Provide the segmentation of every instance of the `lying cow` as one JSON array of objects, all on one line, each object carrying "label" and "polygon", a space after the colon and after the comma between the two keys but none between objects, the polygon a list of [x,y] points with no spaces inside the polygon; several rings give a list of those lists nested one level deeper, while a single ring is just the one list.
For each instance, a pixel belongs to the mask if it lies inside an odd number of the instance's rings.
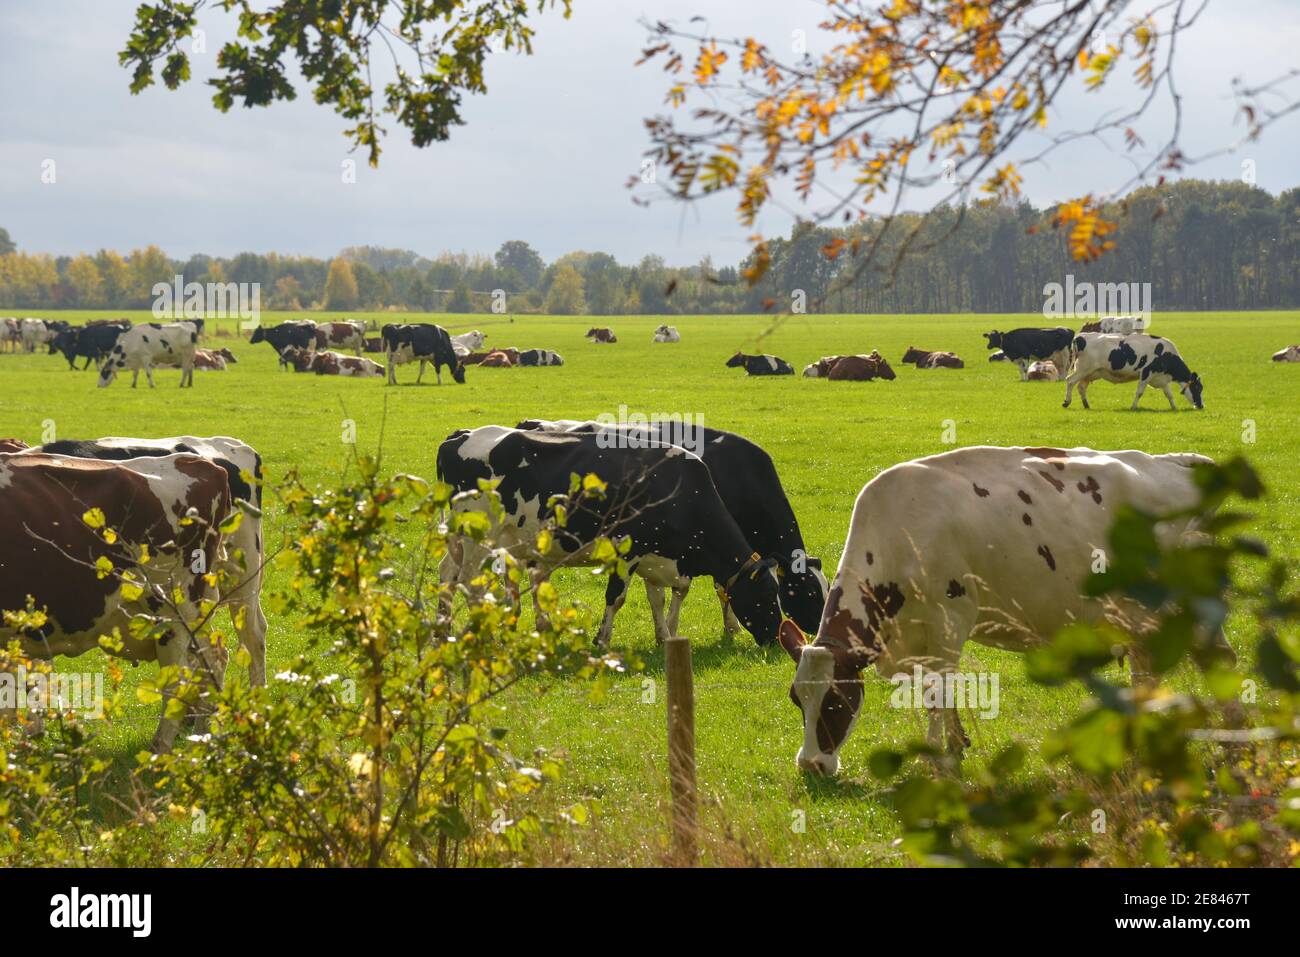
[{"label": "lying cow", "polygon": [[371,359],[359,356],[346,356],[332,351],[314,352],[307,365],[306,369],[320,375],[336,375],[348,377],[384,377],[384,367]]},{"label": "lying cow", "polygon": [[315,355],[315,351],[295,346],[287,346],[280,354],[280,362],[283,367],[299,373],[309,372]]},{"label": "lying cow", "polygon": [[658,326],[653,335],[652,342],[657,343],[676,343],[681,341],[680,335],[675,327],[665,325]]},{"label": "lying cow", "polygon": [[1073,331],[1064,327],[1048,328],[1020,328],[1006,332],[995,331],[983,334],[989,350],[1000,349],[1010,360],[1015,362],[1020,369],[1021,381],[1027,381],[1027,370],[1030,363],[1037,360],[1051,360],[1063,371],[1068,368],[1069,352],[1074,335]]},{"label": "lying cow", "polygon": [[560,354],[551,350],[537,349],[522,350],[518,354],[517,365],[530,367],[561,366],[565,363]]},{"label": "lying cow", "polygon": [[1126,316],[1122,317],[1104,317],[1098,320],[1085,323],[1080,329],[1080,333],[1095,332],[1113,334],[1128,335],[1145,330],[1146,325],[1141,317]]},{"label": "lying cow", "polygon": [[[808,645],[794,622],[783,622],[779,640],[798,665],[790,696],[803,715],[803,743],[796,758],[799,768],[830,775],[838,771],[840,751],[862,706],[862,673],[869,665],[895,682],[918,666],[926,676],[955,676],[966,640],[1008,650],[1026,651],[1075,621],[1096,622],[1113,610],[1129,622],[1149,622],[1149,612],[1125,598],[1114,605],[1081,594],[1097,550],[1106,548],[1115,513],[1127,505],[1157,515],[1194,507],[1200,498],[1192,467],[1210,460],[1188,452],[1154,456],[1138,451],[1098,452],[1086,449],[967,447],[893,466],[867,483],[856,500],[841,560],[814,643]],[[968,741],[952,699],[926,694],[930,743],[958,762]],[[1167,524],[1170,543],[1196,528],[1185,517]],[[1224,659],[1234,657],[1221,632],[1212,639]],[[1134,652],[1133,671],[1139,674],[1145,654]],[[935,502],[947,503],[941,516]]]},{"label": "lying cow", "polygon": [[257,326],[250,338],[250,344],[265,342],[271,345],[277,354],[281,369],[288,369],[288,363],[284,355],[286,349],[291,348],[313,352],[316,342],[317,327],[314,322],[305,320],[284,322],[272,327]]},{"label": "lying cow", "polygon": [[794,369],[788,362],[776,356],[764,354],[758,355],[746,355],[739,351],[725,362],[725,366],[731,368],[743,368],[749,376],[783,375],[794,375]]},{"label": "lying cow", "polygon": [[1041,381],[1052,382],[1059,381],[1061,377],[1060,371],[1053,362],[1037,361],[1030,365],[1027,371],[1027,381]]},{"label": "lying cow", "polygon": [[942,351],[927,351],[919,350],[914,347],[909,347],[902,358],[902,362],[906,364],[913,364],[920,369],[948,368],[957,369],[964,369],[964,363],[955,353]]},{"label": "lying cow", "polygon": [[193,386],[194,357],[198,335],[196,326],[190,321],[166,324],[150,323],[134,326],[120,335],[100,369],[98,388],[104,388],[112,384],[119,373],[128,370],[133,371],[132,388],[136,387],[140,370],[145,371],[149,387],[153,389],[152,369],[154,365],[176,365],[181,369],[180,387]]},{"label": "lying cow", "polygon": [[75,370],[75,359],[83,356],[86,360],[82,367],[84,371],[93,362],[98,368],[110,352],[123,332],[130,327],[129,323],[125,326],[114,323],[104,323],[80,328],[70,328],[57,333],[51,339],[49,345],[49,355],[63,354],[69,365],[70,370]]},{"label": "lying cow", "polygon": [[265,558],[262,525],[262,458],[256,450],[240,440],[226,436],[201,437],[177,436],[157,439],[106,437],[94,440],[61,440],[36,448],[33,452],[65,457],[111,461],[137,460],[181,453],[200,456],[218,465],[226,472],[230,491],[234,501],[246,503],[245,514],[238,527],[228,536],[224,568],[229,582],[237,585],[223,596],[229,600],[230,616],[240,643],[250,654],[249,676],[252,686],[265,685],[265,657],[267,621],[260,602],[261,583]]},{"label": "lying cow", "polygon": [[478,329],[468,332],[455,335],[450,337],[454,350],[461,355],[467,355],[477,350],[483,349],[487,335]]},{"label": "lying cow", "polygon": [[[660,588],[684,588],[691,577],[707,576],[721,582],[738,619],[760,645],[773,641],[781,619],[777,581],[769,561],[756,554],[719,498],[709,470],[699,457],[676,446],[641,448],[608,447],[599,435],[522,431],[494,425],[455,433],[440,445],[437,456],[438,478],[456,488],[452,510],[492,513],[479,489],[480,480],[500,479],[498,490],[506,514],[494,526],[489,536],[519,562],[528,564],[534,585],[555,567],[586,564],[589,547],[602,534],[615,541],[631,539],[627,571]],[[569,495],[570,475],[596,473],[607,485],[604,498],[572,509],[546,555],[536,551],[541,526],[552,517],[551,497]],[[442,566],[442,581],[468,587],[490,554],[470,537],[459,536],[450,541]],[[596,643],[601,650],[608,648],[615,616],[627,597],[628,578],[612,573],[606,591],[606,606]],[[661,602],[652,605],[657,639],[669,636]]]},{"label": "lying cow", "polygon": [[363,351],[366,353],[382,353],[384,349],[382,338],[376,337],[367,337],[364,341]]},{"label": "lying cow", "polygon": [[1300,345],[1293,344],[1282,350],[1276,353],[1272,357],[1272,361],[1279,362],[1300,362]]},{"label": "lying cow", "polygon": [[[781,608],[803,628],[815,631],[826,599],[827,585],[820,559],[808,556],[796,517],[769,454],[750,440],[731,432],[662,420],[643,425],[614,425],[591,421],[532,419],[517,424],[519,429],[594,434],[616,438],[622,444],[691,446],[708,467],[720,499],[756,553],[775,562]],[[677,634],[679,612],[690,586],[689,578],[681,588],[674,588],[666,625],[668,634]],[[725,592],[719,592],[725,632],[733,634],[741,628],[727,602]],[[662,589],[646,581],[647,592],[652,608],[663,606]]]},{"label": "lying cow", "polygon": [[[215,350],[196,349],[194,353],[194,368],[203,371],[225,371],[228,365],[237,361],[229,349],[223,348]],[[164,366],[175,367],[180,365],[179,356],[173,355],[163,355],[154,364],[158,366]]]},{"label": "lying cow", "polygon": [[1086,394],[1089,383],[1099,379],[1116,383],[1139,382],[1131,408],[1136,411],[1141,396],[1149,384],[1163,390],[1172,410],[1176,409],[1170,385],[1176,383],[1183,395],[1195,409],[1203,409],[1203,382],[1197,374],[1190,370],[1171,340],[1140,334],[1126,336],[1098,333],[1084,333],[1075,338],[1073,347],[1074,361],[1067,379],[1067,388],[1063,407],[1069,408],[1073,389],[1077,384],[1084,409],[1090,408]]},{"label": "lying cow", "polygon": [[585,338],[591,339],[594,343],[617,343],[617,338],[611,329],[603,327],[593,327],[585,334]]},{"label": "lying cow", "polygon": [[314,347],[315,351],[324,351],[333,348],[353,349],[359,357],[365,344],[365,323],[358,321],[315,322]]},{"label": "lying cow", "polygon": [[[76,460],[29,452],[0,455],[0,609],[23,610],[31,599],[48,617],[39,631],[24,631],[0,621],[0,642],[18,639],[24,654],[48,660],[58,655],[77,656],[101,647],[100,636],[121,635],[113,654],[131,661],[157,660],[162,667],[189,668],[192,650],[198,653],[197,670],[207,683],[220,687],[225,662],[210,644],[194,640],[189,628],[201,619],[200,604],[220,598],[202,570],[220,565],[223,548],[218,528],[232,509],[226,470],[202,457],[185,454],[110,462]],[[167,700],[152,744],[156,752],[170,748],[180,724],[168,715]],[[170,635],[135,637],[131,626],[140,617],[169,624]],[[94,509],[103,515],[103,528],[93,528],[82,518]],[[139,588],[134,598],[123,586],[122,575],[128,575]],[[115,572],[104,575],[96,565],[109,561]],[[148,548],[149,561],[139,562],[140,548]]]},{"label": "lying cow", "polygon": [[831,381],[869,381],[879,378],[889,381],[895,379],[896,375],[887,362],[877,351],[873,350],[869,355],[851,355],[841,357],[829,367],[825,377]]},{"label": "lying cow", "polygon": [[478,364],[483,367],[488,368],[511,368],[514,364],[509,356],[505,351],[497,350],[486,354]]},{"label": "lying cow", "polygon": [[446,330],[437,324],[392,324],[384,326],[381,333],[385,348],[387,363],[387,384],[396,384],[395,369],[397,365],[418,361],[419,367],[416,384],[421,381],[425,366],[430,363],[434,365],[438,384],[441,385],[441,369],[443,365],[448,366],[456,383],[463,384],[465,380],[465,367],[462,358],[457,355]]}]

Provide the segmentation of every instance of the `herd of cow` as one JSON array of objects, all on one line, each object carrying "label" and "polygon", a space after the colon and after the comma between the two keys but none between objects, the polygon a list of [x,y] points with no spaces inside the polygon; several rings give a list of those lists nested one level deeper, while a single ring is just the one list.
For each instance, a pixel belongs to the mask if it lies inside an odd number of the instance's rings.
[{"label": "herd of cow", "polygon": [[[1117,617],[1131,624],[1150,614],[1132,602],[1086,598],[1082,588],[1117,510],[1129,505],[1151,513],[1183,513],[1199,500],[1192,467],[1208,460],[1192,453],[1099,452],[1090,449],[969,447],[894,465],[864,485],[852,510],[838,570],[830,583],[806,543],[770,455],[743,435],[697,426],[694,441],[682,441],[682,423],[625,424],[536,419],[453,432],[436,450],[437,477],[457,490],[450,508],[483,512],[493,530],[485,541],[453,536],[440,570],[443,582],[472,594],[491,558],[509,556],[536,584],[556,569],[592,564],[598,538],[628,541],[626,574],[610,573],[595,645],[606,649],[633,575],[644,581],[657,640],[677,633],[680,610],[694,578],[712,579],[727,632],[745,628],[761,646],[779,642],[797,664],[789,695],[802,716],[801,769],[831,774],[861,708],[867,667],[887,677],[921,667],[929,674],[955,673],[966,640],[1020,652],[1072,621]],[[32,656],[77,655],[101,646],[99,637],[119,631],[122,657],[191,667],[217,686],[225,675],[226,651],[196,640],[190,630],[202,602],[227,599],[240,644],[250,653],[250,682],[264,685],[267,622],[260,605],[263,550],[260,454],[239,439],[183,436],[163,439],[107,438],[28,447],[18,439],[0,440],[0,609],[43,608],[44,623],[0,625],[0,639],[18,638]],[[1199,409],[1202,384],[1169,340],[1131,332],[1020,329],[986,334],[987,344],[1027,371],[1038,361],[1069,369],[1066,395],[1098,378],[1160,387],[1172,403],[1171,382]],[[369,347],[359,323],[286,323],[254,332],[253,340],[271,343],[287,367],[323,373],[322,363],[343,369]],[[453,337],[437,325],[386,325],[379,336],[390,382],[399,363],[447,365],[458,383],[484,339],[480,331]],[[193,353],[201,328],[179,323],[120,328],[108,351],[100,350],[101,378],[154,365],[162,355]],[[956,759],[969,743],[953,701],[942,698],[928,708],[930,741]],[[874,377],[895,378],[887,362],[876,353],[823,358],[807,374],[836,380],[865,367]],[[567,504],[572,475],[597,474],[606,485],[602,497]],[[962,368],[956,355],[909,349],[903,360],[920,368]],[[132,639],[130,622],[144,616],[171,629],[161,641]],[[782,359],[737,354],[726,365],[771,375]],[[168,748],[180,725],[165,710],[153,746]],[[1196,519],[1183,518],[1166,530],[1173,538],[1196,531]],[[103,559],[138,587],[129,590],[100,567]],[[543,537],[563,502],[568,512],[564,526]],[[491,507],[482,480],[494,480],[502,508]],[[1211,637],[1226,659],[1233,655],[1221,633]],[[225,522],[236,509],[246,513],[240,523]]]}]

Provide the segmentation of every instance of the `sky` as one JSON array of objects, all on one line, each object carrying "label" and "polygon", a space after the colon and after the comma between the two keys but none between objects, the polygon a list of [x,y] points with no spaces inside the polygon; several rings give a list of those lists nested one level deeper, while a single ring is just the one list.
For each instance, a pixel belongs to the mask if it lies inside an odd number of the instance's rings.
[{"label": "sky", "polygon": [[[380,167],[372,170],[341,134],[346,122],[302,93],[295,102],[220,114],[203,79],[213,74],[224,25],[216,19],[205,52],[193,57],[195,78],[175,93],[157,85],[137,97],[129,94],[129,73],[116,63],[134,18],[135,0],[0,0],[0,223],[24,251],[66,254],[157,245],[178,260],[199,252],[225,256],[247,251],[328,257],[349,245],[409,248],[429,257],[445,251],[490,254],[508,239],[526,239],[549,261],[572,250],[605,251],[628,263],[653,253],[678,266],[711,256],[715,265],[734,264],[747,252],[750,230],[737,222],[730,196],[687,207],[670,201],[637,207],[627,186],[649,144],[643,118],[663,112],[668,81],[660,69],[634,64],[647,40],[644,17],[686,22],[699,13],[721,35],[754,35],[776,49],[789,46],[799,30],[815,51],[824,7],[810,0],[574,0],[571,20],[549,11],[538,20],[534,56],[499,55],[487,67],[488,94],[465,99],[465,122],[448,141],[417,150],[390,117]],[[1232,77],[1265,82],[1297,66],[1294,40],[1300,33],[1300,3],[1295,0],[1211,0],[1200,22],[1180,40],[1185,150],[1192,155],[1231,144],[1243,134],[1229,90]],[[1100,144],[1088,143],[1025,171],[1024,193],[1037,205],[1090,192],[1109,193],[1130,178],[1132,161]],[[1300,117],[1297,112],[1236,153],[1198,165],[1186,175],[1237,180],[1249,160],[1258,185],[1274,193],[1300,185]],[[1062,97],[1051,121],[1061,129],[1132,104],[1132,90],[1119,85],[1099,96],[1073,88]],[[768,235],[787,233],[800,207],[791,201],[766,212],[758,227]],[[1157,143],[1172,114],[1161,106],[1139,128],[1149,143]],[[343,183],[342,163],[355,160],[356,183]],[[43,163],[54,160],[55,183],[42,183]],[[918,193],[906,205],[922,209],[928,197]]]}]

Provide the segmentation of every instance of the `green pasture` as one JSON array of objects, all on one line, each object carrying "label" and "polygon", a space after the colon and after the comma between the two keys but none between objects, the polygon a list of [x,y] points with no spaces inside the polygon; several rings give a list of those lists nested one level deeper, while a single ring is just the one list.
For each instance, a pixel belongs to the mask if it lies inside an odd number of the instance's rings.
[{"label": "green pasture", "polygon": [[[1091,391],[1092,410],[1061,408],[1064,384],[1021,383],[1012,364],[988,364],[981,332],[1044,323],[1036,316],[925,315],[757,317],[532,317],[404,315],[385,313],[354,318],[439,322],[453,332],[482,328],[490,346],[549,347],[565,356],[561,369],[469,369],[466,384],[415,382],[415,366],[398,368],[399,384],[280,372],[271,348],[234,337],[234,323],[210,331],[208,345],[228,345],[240,360],[226,372],[196,372],[193,390],[178,390],[179,371],[158,371],[154,390],[120,381],[97,390],[94,371],[69,371],[62,356],[0,354],[0,433],[36,444],[52,432],[60,438],[228,434],[259,449],[272,484],[292,466],[313,482],[330,482],[344,469],[352,450],[341,440],[351,419],[361,449],[377,448],[382,424],[384,469],[433,476],[436,447],[452,429],[538,417],[586,419],[602,413],[684,413],[751,438],[772,454],[810,550],[835,569],[855,496],[866,481],[894,463],[950,449],[944,433],[955,427],[956,445],[1047,445],[1249,456],[1269,487],[1254,530],[1278,555],[1300,558],[1300,366],[1271,363],[1270,354],[1300,338],[1297,313],[1158,314],[1152,332],[1170,337],[1205,383],[1205,410],[1169,412],[1163,394],[1149,390],[1138,413],[1127,411],[1135,387],[1097,383]],[[795,771],[801,721],[787,694],[793,667],[780,648],[758,649],[747,634],[725,640],[713,589],[702,583],[687,600],[680,627],[694,646],[699,777],[705,797],[706,854],[714,863],[901,863],[889,803],[864,768],[872,747],[924,735],[923,715],[889,708],[887,683],[869,682],[862,716],[842,755],[845,769],[836,782],[816,782]],[[638,583],[617,621],[613,649],[636,652],[647,666],[594,703],[577,687],[523,688],[511,698],[503,720],[519,753],[542,747],[567,757],[567,774],[550,800],[599,799],[598,820],[547,853],[555,863],[646,864],[658,862],[666,834],[666,743],[662,658],[655,648],[648,606]],[[1027,681],[1017,656],[968,645],[966,666],[1000,674],[1001,714],[990,721],[969,718],[968,772],[1013,738],[1035,746],[1046,730],[1066,721],[1082,700],[1077,690],[1044,689]],[[822,355],[880,350],[899,373],[896,382],[836,383],[799,377],[750,378],[723,363],[736,350],[779,354],[799,369]],[[158,712],[138,703],[129,721],[105,730],[102,746],[126,767],[149,742]],[[270,675],[302,649],[293,620],[272,616],[268,639]],[[897,361],[911,345],[958,352],[966,369],[918,371]],[[560,577],[561,592],[600,613],[604,583],[579,570]],[[613,327],[620,342],[595,346],[582,337],[592,323]],[[681,330],[681,344],[652,345],[651,333],[664,320]],[[268,544],[279,542],[285,523],[268,495]],[[106,659],[95,652],[62,668],[99,670]],[[1252,656],[1245,634],[1228,634],[1245,658]],[[265,590],[283,587],[283,572],[272,570]],[[79,321],[101,313],[47,314]],[[264,324],[291,317],[264,314]],[[1043,770],[1037,758],[1024,773]]]}]

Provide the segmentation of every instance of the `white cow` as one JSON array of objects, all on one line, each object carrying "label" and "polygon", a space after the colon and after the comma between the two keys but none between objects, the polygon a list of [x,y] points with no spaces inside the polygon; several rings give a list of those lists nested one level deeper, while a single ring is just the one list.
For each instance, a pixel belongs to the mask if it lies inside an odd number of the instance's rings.
[{"label": "white cow", "polygon": [[458,355],[463,357],[483,348],[487,335],[478,329],[461,334],[450,336],[453,348]]},{"label": "white cow", "polygon": [[1033,362],[1027,369],[1027,381],[1046,381],[1050,382],[1057,381],[1061,378],[1061,372],[1053,361],[1040,361]]},{"label": "white cow", "polygon": [[187,321],[167,324],[151,323],[136,325],[122,333],[101,368],[98,387],[103,388],[110,385],[119,373],[128,369],[133,372],[132,388],[136,387],[140,370],[144,368],[149,386],[153,389],[152,368],[156,364],[178,364],[182,371],[180,386],[193,386],[194,357],[198,335],[196,327]]},{"label": "white cow", "polygon": [[[1108,534],[1117,512],[1127,505],[1158,515],[1194,507],[1200,498],[1192,467],[1211,460],[1189,452],[1153,456],[1139,451],[1098,452],[1088,449],[969,447],[896,465],[871,480],[857,497],[841,562],[832,585],[816,640],[810,645],[792,621],[783,622],[779,639],[798,664],[792,692],[804,716],[803,743],[796,760],[800,769],[833,774],[839,769],[839,753],[862,706],[862,671],[872,665],[884,677],[923,675],[923,689],[942,676],[944,690],[953,684],[965,641],[1021,652],[1048,640],[1059,629],[1075,620],[1150,623],[1150,614],[1128,599],[1108,602],[1081,594],[1096,553],[1109,547]],[[958,760],[968,742],[952,700],[923,697],[929,716],[929,742]],[[1196,523],[1187,519],[1166,523],[1159,535],[1166,545],[1196,532]],[[1222,657],[1235,658],[1221,633],[1212,639]],[[1135,650],[1132,670],[1141,673],[1145,655]]]},{"label": "white cow", "polygon": [[661,325],[655,330],[652,341],[655,343],[676,343],[681,341],[680,335],[675,327],[665,325]]},{"label": "white cow", "polygon": [[17,352],[22,342],[21,326],[18,317],[2,317],[0,321],[0,350]]},{"label": "white cow", "polygon": [[1293,344],[1278,352],[1272,356],[1272,360],[1278,362],[1300,362],[1300,345]]},{"label": "white cow", "polygon": [[27,352],[34,352],[38,346],[47,344],[52,336],[50,330],[43,319],[27,317],[19,320],[20,337],[24,348]]},{"label": "white cow", "polygon": [[1173,343],[1167,339],[1141,334],[1123,335],[1098,333],[1081,333],[1073,340],[1071,351],[1073,361],[1068,378],[1064,407],[1069,407],[1076,384],[1085,409],[1090,408],[1086,393],[1090,383],[1098,379],[1118,383],[1137,381],[1138,386],[1131,408],[1136,411],[1141,396],[1149,384],[1163,390],[1172,410],[1176,409],[1170,384],[1177,383],[1184,397],[1198,410],[1203,408],[1203,380],[1187,366]]}]

